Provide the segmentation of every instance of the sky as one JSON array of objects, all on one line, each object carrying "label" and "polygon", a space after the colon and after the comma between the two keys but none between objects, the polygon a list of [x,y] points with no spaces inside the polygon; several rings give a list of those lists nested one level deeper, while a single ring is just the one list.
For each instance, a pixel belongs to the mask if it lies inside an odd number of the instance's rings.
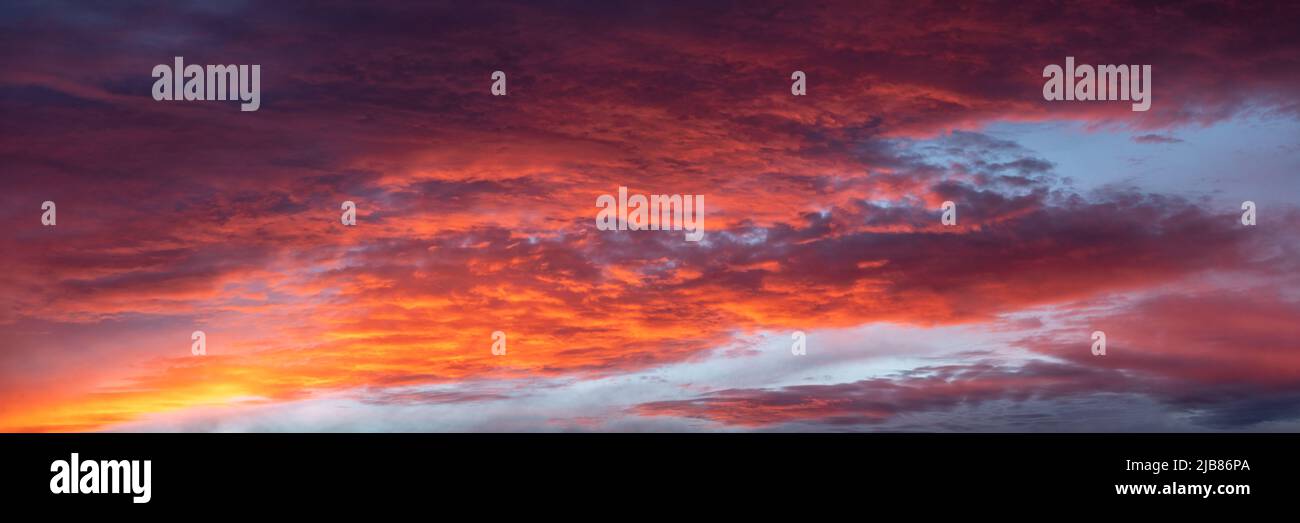
[{"label": "sky", "polygon": [[[1127,3],[775,2],[479,2],[450,4],[397,2],[46,2],[6,2],[0,8],[0,244],[0,431],[363,431],[672,431],[1181,432],[1300,430],[1300,52],[1300,7],[1283,3]],[[704,195],[706,234],[687,242],[680,231],[607,231],[596,227],[596,198],[625,186],[631,193]],[[1128,101],[1045,101],[1043,69],[1070,56],[1079,64],[1144,64],[1152,67],[1150,110],[1133,112]],[[241,112],[237,101],[155,101],[151,71],[178,56],[190,64],[260,64],[260,109]],[[340,223],[343,201],[356,202],[356,226]],[[507,73],[507,95],[492,95],[493,71]],[[793,70],[806,73],[806,96],[791,94]],[[1244,201],[1256,202],[1256,224],[1242,224]],[[57,224],[42,223],[45,201],[57,203]],[[205,332],[205,355],[192,354],[192,332]],[[1093,331],[1106,333],[1106,354],[1093,355]],[[940,221],[945,201],[956,204],[957,224]],[[505,355],[492,353],[496,330],[507,336]],[[806,354],[793,354],[795,332],[804,334]]]}]

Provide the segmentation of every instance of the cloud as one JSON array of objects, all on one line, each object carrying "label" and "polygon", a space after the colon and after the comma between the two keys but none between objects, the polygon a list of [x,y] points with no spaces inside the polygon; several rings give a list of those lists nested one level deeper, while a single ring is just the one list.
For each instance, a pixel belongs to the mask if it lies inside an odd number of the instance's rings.
[{"label": "cloud", "polygon": [[[1215,124],[1243,114],[1294,116],[1298,61],[1293,6],[1091,7],[970,8],[955,16],[947,3],[921,3],[867,14],[855,4],[638,6],[506,3],[481,6],[380,3],[368,5],[174,7],[16,5],[1,8],[0,52],[8,71],[0,80],[0,155],[6,160],[0,219],[12,225],[0,241],[10,260],[0,279],[0,336],[10,344],[0,358],[0,429],[90,431],[156,413],[234,404],[289,402],[356,389],[428,386],[528,377],[596,379],[695,360],[743,335],[763,330],[839,328],[887,322],[911,326],[977,324],[1022,310],[1216,277],[1282,278],[1271,251],[1296,245],[1264,220],[1253,237],[1236,226],[1234,212],[1194,198],[1116,189],[1084,194],[1054,172],[1069,155],[1044,155],[981,130],[994,121],[1083,121],[1091,131],[1167,136],[1180,126]],[[1041,100],[1041,69],[1069,53],[1088,63],[1152,63],[1156,90],[1152,111],[1136,115],[1123,104],[1054,104]],[[593,200],[623,185],[635,192],[707,195],[707,241],[688,245],[676,234],[602,234],[592,229]],[[179,54],[190,63],[262,64],[263,108],[252,114],[218,102],[157,102],[147,96],[152,66]],[[59,226],[42,228],[34,217],[45,199],[58,203]],[[795,68],[809,73],[809,97],[790,97],[788,77]],[[189,357],[189,333],[201,329],[209,335],[209,357]],[[959,227],[942,227],[936,209],[945,199],[958,202]],[[345,199],[358,203],[358,227],[341,227],[338,208]],[[508,71],[510,96],[489,96],[489,74]],[[509,334],[510,358],[490,356],[491,331]]]},{"label": "cloud", "polygon": [[[1201,295],[1157,295],[1088,319],[1084,327],[1075,321],[1070,328],[1027,338],[1029,346],[1051,359],[1031,359],[1022,363],[990,361],[913,368],[894,376],[838,384],[789,386],[772,389],[728,389],[709,392],[690,399],[648,402],[632,409],[640,415],[700,419],[725,426],[764,427],[797,424],[864,429],[899,426],[903,419],[932,412],[971,411],[996,402],[1027,404],[1049,400],[1066,400],[1104,405],[1131,396],[1149,398],[1193,420],[1193,428],[1240,430],[1272,422],[1295,422],[1300,416],[1300,378],[1295,360],[1300,332],[1293,319],[1300,311],[1300,302],[1260,289],[1245,294],[1223,291]],[[1090,328],[1107,332],[1107,355],[1100,357],[1090,354]],[[1034,405],[1031,411],[1049,415],[1061,408],[1063,401]],[[1078,420],[1065,428],[1087,428],[1086,420]],[[1078,310],[1063,314],[1074,318]]]},{"label": "cloud", "polygon": [[1149,133],[1132,137],[1134,142],[1144,144],[1167,144],[1184,143],[1184,141],[1171,135]]},{"label": "cloud", "polygon": [[1045,399],[1115,388],[1125,380],[1120,372],[1032,360],[1016,369],[988,363],[916,368],[899,378],[883,378],[831,385],[799,385],[770,390],[722,390],[689,400],[654,402],[639,405],[635,411],[644,415],[700,418],[728,425],[761,426],[794,422],[810,422],[838,426],[869,425],[881,423],[901,414],[950,409],[961,406],[1006,399],[1020,400]]}]

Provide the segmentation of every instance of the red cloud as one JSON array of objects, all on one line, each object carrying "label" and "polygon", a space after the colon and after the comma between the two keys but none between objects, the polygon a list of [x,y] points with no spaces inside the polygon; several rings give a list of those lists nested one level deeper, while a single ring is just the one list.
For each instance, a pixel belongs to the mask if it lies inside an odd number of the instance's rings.
[{"label": "red cloud", "polygon": [[[1021,401],[1060,398],[1103,398],[1111,394],[1138,394],[1195,414],[1197,423],[1214,428],[1240,428],[1266,421],[1295,419],[1300,410],[1300,345],[1300,303],[1262,289],[1252,293],[1227,292],[1198,295],[1161,295],[1100,317],[1087,318],[1087,325],[1027,340],[1032,347],[1054,358],[1048,361],[1032,360],[1019,366],[982,363],[916,368],[899,377],[864,380],[852,383],[717,391],[692,399],[639,404],[633,411],[641,415],[698,418],[722,424],[757,427],[794,423],[842,425],[875,425],[903,415],[975,406],[997,400]],[[1107,355],[1098,357],[1090,354],[1090,328],[1107,332]]]},{"label": "red cloud", "polygon": [[[1294,237],[1252,238],[1236,227],[1232,214],[1181,199],[1123,191],[1080,195],[1052,175],[1052,163],[1007,142],[968,131],[991,121],[1065,119],[1142,128],[1211,123],[1251,109],[1294,115],[1298,68],[1294,5],[1161,8],[1116,6],[971,6],[956,15],[945,2],[866,10],[856,3],[578,8],[528,5],[421,7],[379,2],[359,18],[351,7],[322,4],[306,15],[286,6],[259,6],[256,17],[114,6],[14,6],[0,24],[6,72],[0,79],[0,154],[5,164],[0,220],[13,225],[0,242],[10,261],[0,279],[0,337],[12,343],[0,357],[1,429],[95,429],[145,413],[228,401],[279,400],[346,388],[528,375],[599,376],[687,360],[754,329],[840,327],[886,320],[922,325],[983,321],[1003,313],[1229,272],[1270,279],[1281,271],[1260,261],[1261,243],[1294,244]],[[597,235],[591,225],[594,198],[623,184],[635,192],[706,194],[709,245],[689,246],[660,235]],[[151,67],[179,53],[192,62],[261,63],[265,93],[259,112],[242,113],[225,104],[156,103],[148,95]],[[1068,55],[1087,63],[1151,63],[1154,70],[1154,108],[1138,116],[1122,104],[1058,104],[1041,100],[1041,68]],[[185,356],[191,330],[206,329],[215,348],[201,365]],[[934,212],[943,200],[961,201],[961,227],[942,229]],[[509,97],[487,95],[488,73],[499,68],[510,74]],[[487,334],[510,332],[512,358],[492,359]],[[45,199],[59,203],[59,226],[41,228],[34,212]],[[809,96],[793,100],[786,83],[794,68],[809,73]],[[358,202],[358,228],[338,226],[339,203]],[[940,150],[919,149],[907,138],[935,138]]]}]

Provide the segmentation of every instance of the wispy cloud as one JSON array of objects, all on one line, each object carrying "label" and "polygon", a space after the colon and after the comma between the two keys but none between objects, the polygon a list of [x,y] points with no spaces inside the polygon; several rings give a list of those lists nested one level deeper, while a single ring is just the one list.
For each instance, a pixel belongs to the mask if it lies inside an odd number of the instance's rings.
[{"label": "wispy cloud", "polygon": [[[1151,324],[1106,316],[1117,349],[1104,362],[1065,356],[1075,334],[1042,323],[1006,350],[1030,352],[1044,361],[992,360],[974,352],[897,377],[874,376],[798,385],[771,383],[679,396],[677,380],[633,397],[607,397],[598,415],[529,413],[501,407],[498,427],[523,430],[536,423],[597,429],[763,427],[798,421],[867,428],[908,411],[938,412],[987,401],[1057,399],[1104,392],[1132,393],[1172,409],[1189,405],[1160,382],[1228,385],[1259,400],[1207,413],[1206,425],[1231,426],[1284,417],[1291,378],[1277,366],[1296,352],[1281,313],[1294,309],[1295,208],[1272,209],[1254,230],[1240,227],[1236,208],[1138,188],[1084,191],[1058,169],[1076,160],[1066,151],[1038,152],[984,128],[1001,121],[1068,121],[1143,143],[1170,143],[1183,126],[1216,126],[1253,113],[1294,120],[1300,58],[1291,6],[1191,9],[973,6],[957,15],[944,2],[866,11],[851,3],[789,6],[710,4],[622,7],[510,2],[483,6],[379,4],[175,7],[10,5],[0,9],[0,53],[8,67],[0,80],[0,154],[5,164],[0,219],[12,225],[0,238],[9,262],[1,275],[0,430],[98,430],[164,415],[204,415],[223,408],[272,409],[346,397],[371,409],[426,403],[521,405],[528,401],[506,384],[536,379],[583,383],[671,368],[679,373],[757,332],[819,332],[888,323],[912,330],[903,339],[955,324],[1000,330],[1011,315],[1053,307],[1085,319],[1080,302],[1149,298],[1131,311]],[[1153,110],[1135,114],[1124,105],[1043,103],[1040,70],[1068,54],[1155,65]],[[644,194],[706,194],[709,233],[698,245],[671,235],[602,233],[592,226],[594,198],[624,185]],[[157,102],[148,97],[151,67],[181,54],[196,63],[262,64],[262,107],[252,114],[218,104]],[[1266,306],[1203,291],[1204,281],[1277,289]],[[790,97],[788,77],[795,68],[809,73],[809,96]],[[46,199],[59,203],[58,227],[41,227],[37,212]],[[487,93],[492,70],[510,72],[510,96]],[[945,228],[937,218],[942,201],[958,201],[959,225]],[[189,334],[201,328],[208,336],[208,356],[191,357]],[[358,226],[339,224],[339,204],[357,202]],[[491,355],[492,331],[510,337],[508,357]],[[315,414],[298,418],[305,428],[338,426]]]}]

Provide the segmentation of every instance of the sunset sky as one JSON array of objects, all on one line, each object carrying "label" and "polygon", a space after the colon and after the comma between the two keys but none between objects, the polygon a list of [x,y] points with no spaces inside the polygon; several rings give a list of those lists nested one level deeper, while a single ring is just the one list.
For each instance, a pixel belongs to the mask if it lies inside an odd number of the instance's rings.
[{"label": "sunset sky", "polygon": [[[1094,2],[959,5],[953,2],[572,2],[258,2],[47,2],[0,3],[0,250],[0,431],[1299,431],[1300,423],[1300,5],[1175,2],[1138,8]],[[687,243],[681,232],[596,230],[594,200],[623,186],[642,194],[704,194],[705,239]],[[1151,110],[1133,112],[1128,102],[1045,101],[1042,69],[1071,55],[1078,64],[1151,64]],[[261,64],[261,108],[243,113],[235,101],[154,101],[152,69],[178,56],[193,64]],[[357,226],[340,224],[341,202],[357,202]],[[488,92],[496,69],[508,74],[508,96]],[[957,203],[958,226],[940,224],[943,201]],[[191,332],[205,331],[207,355],[191,355]],[[44,201],[57,202],[57,226],[40,223]],[[795,70],[807,73],[807,96],[789,92]],[[507,333],[507,355],[492,355],[492,331]],[[794,331],[807,333],[807,355],[790,353]],[[1246,200],[1257,203],[1257,226],[1240,223]],[[1093,356],[1091,334],[1106,332],[1107,355]]]}]

